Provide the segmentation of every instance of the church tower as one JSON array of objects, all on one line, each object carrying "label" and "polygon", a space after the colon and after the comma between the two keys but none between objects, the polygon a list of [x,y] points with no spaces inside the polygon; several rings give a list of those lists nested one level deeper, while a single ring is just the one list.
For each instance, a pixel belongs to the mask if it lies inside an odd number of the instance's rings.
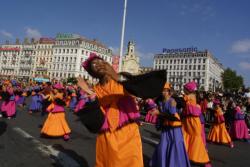
[{"label": "church tower", "polygon": [[139,57],[136,55],[135,50],[135,42],[131,41],[129,41],[127,49],[127,53],[126,54],[123,58],[123,59],[122,63],[123,61],[122,70],[124,72],[128,72],[132,74],[138,74],[139,72]]}]

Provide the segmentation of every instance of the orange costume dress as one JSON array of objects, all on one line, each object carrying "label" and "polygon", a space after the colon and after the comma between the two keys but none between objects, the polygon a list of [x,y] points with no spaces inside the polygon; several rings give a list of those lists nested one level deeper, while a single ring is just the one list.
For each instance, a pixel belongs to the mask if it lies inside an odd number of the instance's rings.
[{"label": "orange costume dress", "polygon": [[222,110],[219,106],[214,112],[215,120],[210,131],[208,135],[208,140],[212,142],[223,144],[231,144],[232,142],[231,138],[228,133],[225,126],[225,122]]},{"label": "orange costume dress", "polygon": [[210,163],[209,157],[204,144],[202,140],[201,131],[202,133],[202,128],[199,116],[200,116],[201,112],[201,108],[200,107],[196,102],[196,98],[194,94],[190,94],[190,95],[185,96],[186,105],[184,110],[183,113],[183,118],[182,122],[183,126],[182,125],[183,132],[183,136],[185,143],[186,148],[190,161],[196,163],[202,164],[206,164]]},{"label": "orange costume dress", "polygon": [[97,137],[96,144],[96,167],[143,167],[142,144],[138,126],[136,122],[139,118],[139,113],[136,107],[135,101],[125,90],[122,85],[117,82],[113,80],[109,80],[106,84],[103,85],[97,84],[94,88],[96,95],[100,104],[101,109],[105,116],[104,123]]},{"label": "orange costume dress", "polygon": [[61,100],[62,102],[63,97],[63,93],[57,93],[54,98],[53,103],[48,106],[47,110],[49,113],[47,118],[45,122],[41,131],[41,133],[46,135],[48,136],[57,137],[66,135],[70,133],[71,131],[65,118],[65,115],[64,106],[61,105],[56,101]]}]

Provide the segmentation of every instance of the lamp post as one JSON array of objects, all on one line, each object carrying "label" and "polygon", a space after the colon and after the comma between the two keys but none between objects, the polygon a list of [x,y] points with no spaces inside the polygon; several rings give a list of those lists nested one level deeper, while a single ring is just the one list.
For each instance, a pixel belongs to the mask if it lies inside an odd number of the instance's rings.
[{"label": "lamp post", "polygon": [[127,1],[128,0],[124,0],[124,5],[123,20],[122,26],[121,39],[120,51],[119,64],[119,72],[121,72],[122,68],[122,63],[123,49],[124,37],[125,27],[126,15]]}]

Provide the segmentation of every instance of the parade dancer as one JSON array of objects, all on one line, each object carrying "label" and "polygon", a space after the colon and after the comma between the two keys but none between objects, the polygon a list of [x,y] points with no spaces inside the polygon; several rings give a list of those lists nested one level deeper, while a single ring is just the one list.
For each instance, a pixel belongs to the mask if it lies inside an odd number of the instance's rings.
[{"label": "parade dancer", "polygon": [[42,103],[42,109],[41,116],[43,116],[47,113],[47,109],[48,107],[52,102],[52,97],[51,93],[52,95],[52,90],[50,84],[48,84],[46,83],[42,92],[41,91],[42,100],[43,98]]},{"label": "parade dancer", "polygon": [[70,95],[68,96],[72,97],[70,99],[70,104],[69,105],[70,111],[74,111],[76,107],[77,103],[77,98],[76,91],[74,88],[70,90]]},{"label": "parade dancer", "polygon": [[159,144],[157,145],[151,161],[150,164],[151,167],[190,167],[190,164],[188,156],[186,150],[183,138],[180,116],[177,112],[176,105],[176,101],[172,98],[171,97],[170,88],[170,84],[166,84],[162,93],[162,98],[159,102],[159,111],[155,110],[151,113],[157,115],[161,118],[162,122],[161,127],[162,133],[161,131],[161,136]]},{"label": "parade dancer", "polygon": [[3,101],[1,107],[2,114],[3,112],[7,117],[9,119],[13,118],[16,114],[16,100],[12,85],[9,81],[6,81],[4,84],[3,88],[3,92],[2,97]]},{"label": "parade dancer", "polygon": [[182,114],[183,115],[183,119],[182,121],[183,125],[182,127],[183,131],[183,135],[187,152],[190,160],[191,162],[199,164],[204,164],[206,167],[211,166],[207,151],[205,147],[204,143],[202,139],[202,128],[199,116],[200,116],[201,112],[201,107],[197,104],[196,99],[195,91],[197,90],[197,86],[195,82],[193,81],[184,85],[184,90],[186,95],[185,98],[186,104]]},{"label": "parade dancer", "polygon": [[[142,90],[142,86],[138,94],[138,86],[136,89],[134,82],[127,82],[123,84],[119,82],[120,80],[119,76],[110,65],[101,58],[92,53],[89,58],[82,64],[84,68],[91,76],[99,79],[99,83],[94,86],[94,92],[91,91],[89,87],[83,79],[78,79],[78,86],[89,95],[96,94],[96,99],[88,104],[86,107],[87,111],[79,111],[79,117],[87,128],[93,132],[99,132],[96,141],[96,167],[142,167],[143,165],[142,146],[141,139],[137,122],[140,116],[133,97],[127,92],[129,91],[139,97],[146,94],[146,89]],[[159,78],[165,82],[166,72],[162,73]],[[157,86],[162,90],[164,85],[160,81]],[[161,94],[155,88],[156,94]]]},{"label": "parade dancer", "polygon": [[234,145],[231,139],[231,138],[228,133],[225,124],[225,120],[223,115],[222,108],[220,106],[220,102],[217,98],[214,102],[214,122],[211,129],[210,130],[208,136],[208,141],[215,143],[222,144],[226,144],[230,146],[232,149],[234,146]]},{"label": "parade dancer", "polygon": [[47,118],[45,122],[41,131],[41,134],[52,137],[59,137],[63,136],[64,140],[69,140],[69,135],[71,131],[65,118],[65,109],[64,111],[65,102],[63,101],[64,95],[63,91],[64,87],[59,83],[58,83],[53,86],[54,90],[53,91],[53,103],[48,106],[47,110],[49,113]]},{"label": "parade dancer", "polygon": [[40,112],[42,109],[42,97],[39,92],[40,92],[40,87],[38,86],[34,86],[33,89],[32,94],[31,103],[29,107],[29,113],[32,114],[34,112]]},{"label": "parade dancer", "polygon": [[235,108],[234,113],[234,120],[232,126],[230,130],[230,134],[233,139],[237,139],[244,140],[248,141],[250,138],[249,133],[248,135],[248,130],[245,120],[245,115],[242,111],[240,106],[239,105]]},{"label": "parade dancer", "polygon": [[23,89],[20,87],[17,94],[18,98],[17,103],[16,101],[16,105],[21,106],[19,107],[23,107],[25,104],[25,99],[27,95],[27,93],[25,89]]}]

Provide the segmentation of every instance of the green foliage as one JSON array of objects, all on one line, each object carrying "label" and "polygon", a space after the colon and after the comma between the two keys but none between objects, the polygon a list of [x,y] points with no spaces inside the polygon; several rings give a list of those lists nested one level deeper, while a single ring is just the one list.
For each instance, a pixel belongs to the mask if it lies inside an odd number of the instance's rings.
[{"label": "green foliage", "polygon": [[233,69],[227,68],[222,75],[223,85],[225,90],[231,91],[235,91],[240,89],[240,88],[244,87],[244,80],[242,76],[238,75],[237,75],[236,71],[231,70]]},{"label": "green foliage", "polygon": [[67,79],[67,83],[77,84],[77,79],[74,77],[69,78]]}]

